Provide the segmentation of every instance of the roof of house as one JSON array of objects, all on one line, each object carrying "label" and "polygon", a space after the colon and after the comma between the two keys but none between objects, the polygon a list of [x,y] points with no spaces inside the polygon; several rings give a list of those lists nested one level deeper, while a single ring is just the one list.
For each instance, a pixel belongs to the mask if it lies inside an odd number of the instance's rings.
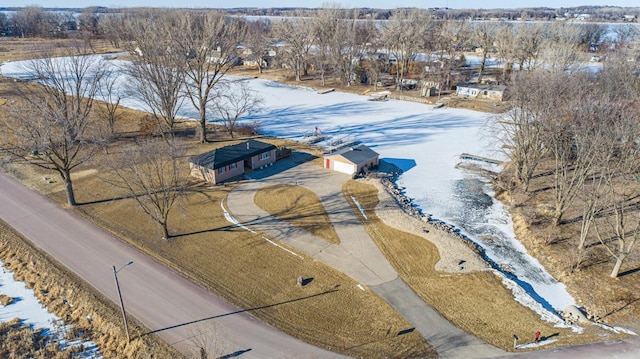
[{"label": "roof of house", "polygon": [[343,157],[348,160],[354,164],[359,164],[370,160],[375,157],[379,156],[379,154],[363,144],[356,147],[348,147],[333,153],[327,155],[327,157],[334,156],[338,155]]},{"label": "roof of house", "polygon": [[210,169],[217,169],[252,157],[277,148],[274,145],[255,140],[249,140],[236,144],[223,147],[207,152],[190,157],[188,162]]},{"label": "roof of house", "polygon": [[462,82],[457,84],[457,87],[475,88],[476,89],[491,91],[505,91],[507,87],[504,85],[483,84],[475,83],[468,83]]}]

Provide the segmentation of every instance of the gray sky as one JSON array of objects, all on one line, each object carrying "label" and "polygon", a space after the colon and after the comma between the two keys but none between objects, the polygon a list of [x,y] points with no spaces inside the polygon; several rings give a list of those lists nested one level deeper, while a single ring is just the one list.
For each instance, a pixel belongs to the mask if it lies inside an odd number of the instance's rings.
[{"label": "gray sky", "polygon": [[98,5],[110,7],[134,7],[138,6],[161,7],[199,7],[218,8],[241,7],[293,7],[297,6],[314,7],[321,7],[323,3],[336,3],[346,8],[360,7],[381,8],[412,7],[440,7],[461,8],[510,8],[533,7],[570,7],[582,5],[640,6],[640,1],[636,0],[503,0],[480,1],[472,0],[352,0],[337,1],[317,0],[229,0],[225,1],[217,0],[202,1],[194,0],[15,0],[3,2],[2,6],[11,6],[22,7],[36,4],[45,7],[77,7],[81,8],[94,5]]}]

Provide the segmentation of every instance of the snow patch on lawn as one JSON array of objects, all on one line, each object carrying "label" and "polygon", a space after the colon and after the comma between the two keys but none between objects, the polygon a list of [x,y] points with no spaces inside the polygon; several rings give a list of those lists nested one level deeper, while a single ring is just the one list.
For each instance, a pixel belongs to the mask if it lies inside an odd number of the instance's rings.
[{"label": "snow patch on lawn", "polygon": [[633,331],[622,327],[612,326],[611,326],[601,323],[594,322],[593,324],[598,326],[604,329],[612,331],[617,334],[623,333],[631,335],[636,335],[638,334]]}]

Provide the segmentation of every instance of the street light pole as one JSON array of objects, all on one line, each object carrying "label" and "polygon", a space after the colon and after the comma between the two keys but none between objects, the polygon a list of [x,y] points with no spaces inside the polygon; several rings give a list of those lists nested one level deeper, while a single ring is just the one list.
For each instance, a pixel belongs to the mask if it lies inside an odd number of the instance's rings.
[{"label": "street light pole", "polygon": [[130,342],[130,334],[128,324],[126,317],[125,306],[124,308],[123,300],[121,292],[117,275],[118,272],[123,269],[127,266],[133,264],[132,260],[119,269],[116,270],[116,266],[112,266],[113,271],[117,290],[119,298],[122,313],[126,334],[127,338],[127,342]]}]

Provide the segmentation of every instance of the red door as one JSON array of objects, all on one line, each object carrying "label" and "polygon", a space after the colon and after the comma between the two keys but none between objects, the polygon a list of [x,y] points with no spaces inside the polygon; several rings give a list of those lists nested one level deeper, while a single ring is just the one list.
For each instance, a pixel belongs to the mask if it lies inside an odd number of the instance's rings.
[{"label": "red door", "polygon": [[330,159],[326,159],[325,166],[325,168],[329,169],[331,168],[330,165]]}]

